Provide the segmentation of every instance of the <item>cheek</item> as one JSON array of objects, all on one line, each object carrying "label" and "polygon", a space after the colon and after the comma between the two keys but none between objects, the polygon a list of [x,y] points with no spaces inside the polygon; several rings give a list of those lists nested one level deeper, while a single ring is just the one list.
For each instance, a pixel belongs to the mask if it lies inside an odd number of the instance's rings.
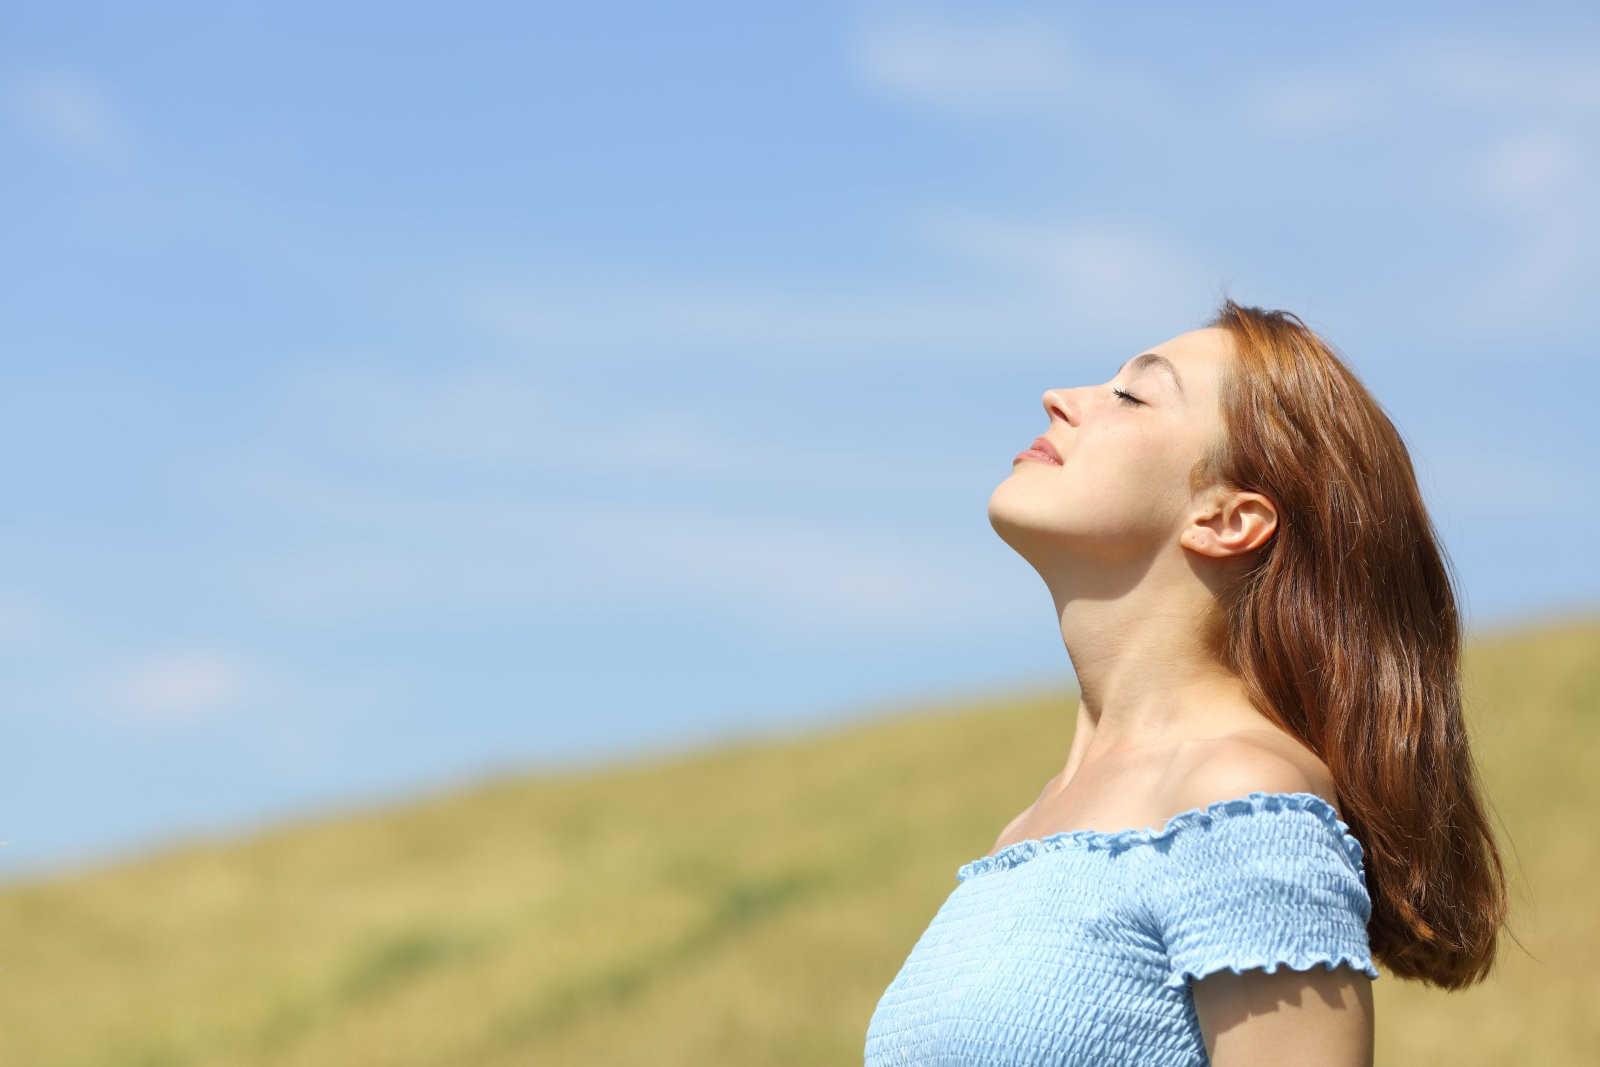
[{"label": "cheek", "polygon": [[1188,500],[1188,473],[1193,459],[1173,446],[1173,442],[1147,434],[1126,433],[1094,443],[1098,447],[1084,450],[1080,482],[1100,499],[1118,502],[1122,511],[1142,514],[1153,519],[1164,519]]},{"label": "cheek", "polygon": [[1147,489],[1162,485],[1168,478],[1175,460],[1172,443],[1147,429],[1122,426],[1110,428],[1082,442],[1083,467],[1088,473],[1134,484]]}]

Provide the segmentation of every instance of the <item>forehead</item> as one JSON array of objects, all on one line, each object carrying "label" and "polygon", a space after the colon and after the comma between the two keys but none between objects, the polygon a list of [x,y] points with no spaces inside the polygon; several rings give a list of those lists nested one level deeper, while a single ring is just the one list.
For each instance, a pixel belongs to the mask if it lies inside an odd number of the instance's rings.
[{"label": "forehead", "polygon": [[1218,365],[1232,354],[1232,337],[1229,331],[1220,327],[1209,327],[1180,334],[1148,349],[1163,354],[1181,369],[1195,368],[1198,372],[1201,367]]},{"label": "forehead", "polygon": [[1163,355],[1173,364],[1184,384],[1185,392],[1192,398],[1202,393],[1215,395],[1217,381],[1227,361],[1232,358],[1233,344],[1231,333],[1222,327],[1208,327],[1180,334],[1145,350]]}]

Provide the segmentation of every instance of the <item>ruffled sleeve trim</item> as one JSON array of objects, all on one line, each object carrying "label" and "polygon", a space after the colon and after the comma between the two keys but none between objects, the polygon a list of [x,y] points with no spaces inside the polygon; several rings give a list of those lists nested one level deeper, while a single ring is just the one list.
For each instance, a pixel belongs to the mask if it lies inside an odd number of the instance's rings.
[{"label": "ruffled sleeve trim", "polygon": [[1237,975],[1249,971],[1262,971],[1268,974],[1276,973],[1282,967],[1288,970],[1304,972],[1320,965],[1330,972],[1341,966],[1347,965],[1375,980],[1381,976],[1369,953],[1342,952],[1308,952],[1289,959],[1278,957],[1248,960],[1211,961],[1201,964],[1187,965],[1176,971],[1163,982],[1165,988],[1181,990],[1191,978],[1197,980],[1222,971],[1230,971]]}]

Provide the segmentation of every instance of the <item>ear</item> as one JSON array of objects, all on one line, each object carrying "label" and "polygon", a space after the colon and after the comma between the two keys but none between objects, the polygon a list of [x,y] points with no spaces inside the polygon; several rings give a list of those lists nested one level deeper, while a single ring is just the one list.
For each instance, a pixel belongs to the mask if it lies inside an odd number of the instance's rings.
[{"label": "ear", "polygon": [[1268,498],[1259,493],[1215,488],[1205,497],[1201,506],[1192,513],[1180,536],[1181,545],[1200,554],[1220,558],[1243,556],[1259,548],[1270,540],[1277,528],[1277,509]]}]

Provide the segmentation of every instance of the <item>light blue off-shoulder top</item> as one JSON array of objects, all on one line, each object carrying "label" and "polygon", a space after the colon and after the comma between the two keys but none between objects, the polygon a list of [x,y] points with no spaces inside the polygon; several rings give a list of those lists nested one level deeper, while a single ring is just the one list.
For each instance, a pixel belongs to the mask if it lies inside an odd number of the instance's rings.
[{"label": "light blue off-shoulder top", "polygon": [[1067,1065],[1193,1067],[1209,1062],[1188,982],[1221,970],[1349,967],[1377,979],[1365,928],[1371,912],[1361,845],[1327,800],[1311,792],[1257,792],[1175,814],[1158,830],[1069,830],[1011,844],[957,869],[957,882],[883,994],[867,1026],[865,1067],[960,1065]]}]

